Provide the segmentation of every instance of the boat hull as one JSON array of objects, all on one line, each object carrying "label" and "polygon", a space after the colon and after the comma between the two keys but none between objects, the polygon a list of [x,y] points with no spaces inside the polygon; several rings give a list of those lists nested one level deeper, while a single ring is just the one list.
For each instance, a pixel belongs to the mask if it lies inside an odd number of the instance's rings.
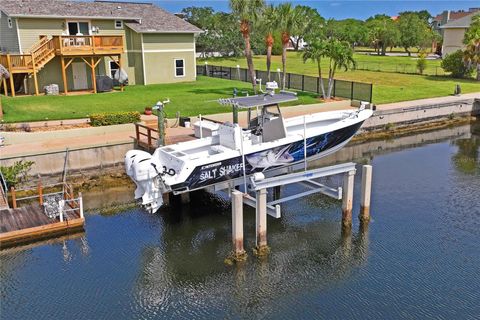
[{"label": "boat hull", "polygon": [[291,165],[298,162],[305,160],[305,156],[311,160],[323,157],[335,152],[344,146],[355,134],[362,125],[364,121],[360,121],[349,126],[312,137],[306,139],[306,148],[304,147],[305,141],[301,139],[292,143],[287,144],[245,155],[245,157],[239,156],[211,163],[196,167],[184,182],[170,186],[171,190],[175,192],[182,192],[206,187],[215,184],[240,177],[244,174],[244,163],[245,165],[245,175],[250,175],[256,172],[262,172],[274,168]]}]

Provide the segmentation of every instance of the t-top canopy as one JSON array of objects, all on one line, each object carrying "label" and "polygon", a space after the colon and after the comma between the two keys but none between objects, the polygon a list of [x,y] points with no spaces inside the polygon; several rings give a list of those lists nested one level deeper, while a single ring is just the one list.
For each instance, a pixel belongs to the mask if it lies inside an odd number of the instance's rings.
[{"label": "t-top canopy", "polygon": [[242,97],[219,99],[218,102],[223,105],[232,105],[238,108],[252,108],[270,105],[273,105],[285,102],[295,101],[298,100],[296,93],[292,92],[284,91],[279,91],[281,92],[272,95],[268,93],[258,95]]}]

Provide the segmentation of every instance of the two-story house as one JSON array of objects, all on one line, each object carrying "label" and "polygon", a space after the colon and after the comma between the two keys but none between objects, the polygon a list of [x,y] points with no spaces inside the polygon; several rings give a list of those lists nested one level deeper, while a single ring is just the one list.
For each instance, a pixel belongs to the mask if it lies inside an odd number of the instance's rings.
[{"label": "two-story house", "polygon": [[61,91],[67,92],[75,90],[92,90],[96,92],[96,76],[101,75],[113,76],[119,67],[127,73],[129,84],[149,84],[191,81],[196,80],[195,37],[201,30],[178,17],[150,3],[103,1],[86,2],[81,1],[19,0],[0,0],[0,63],[6,67],[12,75],[9,85],[17,90],[21,88],[27,93],[38,93],[45,85],[58,84]]}]

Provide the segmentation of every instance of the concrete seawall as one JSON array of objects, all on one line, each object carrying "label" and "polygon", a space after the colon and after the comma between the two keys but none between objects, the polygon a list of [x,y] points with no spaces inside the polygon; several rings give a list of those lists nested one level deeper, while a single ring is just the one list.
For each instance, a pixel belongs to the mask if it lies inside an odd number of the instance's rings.
[{"label": "concrete seawall", "polygon": [[362,127],[361,131],[372,131],[383,130],[387,125],[405,126],[422,122],[422,123],[441,120],[457,116],[480,116],[480,99],[464,99],[466,100],[461,100],[443,103],[422,105],[412,107],[385,109],[375,111],[373,116],[366,121]]},{"label": "concrete seawall", "polygon": [[62,173],[64,168],[65,159],[67,156],[67,167],[69,172],[76,171],[90,171],[94,169],[101,169],[105,167],[121,166],[123,171],[124,156],[127,151],[133,149],[134,146],[133,141],[123,143],[95,146],[68,150],[68,157],[67,150],[33,154],[34,155],[17,156],[2,158],[1,161],[2,166],[11,166],[17,161],[34,161],[32,168],[28,175],[57,175]]}]

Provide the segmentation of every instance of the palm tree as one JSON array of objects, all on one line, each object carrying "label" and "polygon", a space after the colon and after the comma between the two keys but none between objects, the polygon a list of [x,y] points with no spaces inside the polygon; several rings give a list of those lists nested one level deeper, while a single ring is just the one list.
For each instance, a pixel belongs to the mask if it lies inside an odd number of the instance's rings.
[{"label": "palm tree", "polygon": [[335,39],[329,39],[327,42],[326,57],[330,58],[329,59],[329,70],[328,89],[326,99],[330,99],[333,88],[335,74],[338,69],[344,69],[345,72],[351,67],[355,68],[356,64],[355,60],[353,58],[353,51],[349,43],[344,41],[340,41]]},{"label": "palm tree", "polygon": [[256,81],[252,55],[250,39],[251,27],[252,23],[257,20],[260,13],[264,6],[264,0],[230,0],[230,7],[234,14],[239,18],[240,22],[240,31],[244,39],[245,45],[245,54],[248,68],[253,88],[256,94]]},{"label": "palm tree", "polygon": [[263,27],[266,34],[265,37],[265,42],[267,50],[266,62],[267,72],[267,78],[269,82],[271,79],[271,62],[272,50],[274,42],[273,32],[275,31],[275,27],[277,22],[276,11],[275,7],[272,5],[270,5],[265,8],[262,19],[262,23],[261,27]]},{"label": "palm tree", "polygon": [[281,32],[282,52],[282,63],[283,71],[282,86],[282,90],[285,90],[286,84],[286,68],[287,48],[289,43],[292,30],[294,30],[298,22],[296,12],[290,3],[281,3],[277,8],[277,24],[278,28]]},{"label": "palm tree", "polygon": [[318,75],[322,92],[322,97],[324,98],[326,97],[326,93],[324,84],[322,74],[321,60],[326,54],[327,47],[325,41],[318,40],[310,42],[308,47],[303,50],[302,57],[304,63],[306,63],[309,59],[317,63]]},{"label": "palm tree", "polygon": [[464,61],[469,68],[476,68],[477,74],[476,79],[480,82],[480,14],[472,17],[472,22],[469,28],[466,32],[464,39],[464,43],[466,47],[464,51]]}]

